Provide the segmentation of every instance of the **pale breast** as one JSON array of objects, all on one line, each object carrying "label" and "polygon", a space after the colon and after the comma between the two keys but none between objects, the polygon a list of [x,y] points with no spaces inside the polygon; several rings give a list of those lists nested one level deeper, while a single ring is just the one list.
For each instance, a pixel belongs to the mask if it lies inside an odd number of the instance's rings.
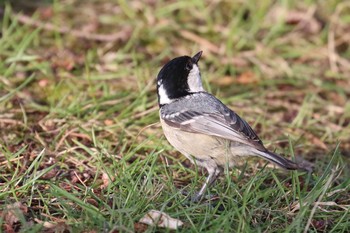
[{"label": "pale breast", "polygon": [[243,144],[242,146],[228,140],[221,138],[200,134],[185,132],[181,130],[173,128],[169,126],[161,119],[163,130],[166,137],[170,144],[183,154],[193,162],[194,162],[191,156],[195,157],[198,160],[204,161],[208,160],[214,160],[218,166],[223,167],[227,166],[232,167],[241,156],[245,156],[247,152]]}]

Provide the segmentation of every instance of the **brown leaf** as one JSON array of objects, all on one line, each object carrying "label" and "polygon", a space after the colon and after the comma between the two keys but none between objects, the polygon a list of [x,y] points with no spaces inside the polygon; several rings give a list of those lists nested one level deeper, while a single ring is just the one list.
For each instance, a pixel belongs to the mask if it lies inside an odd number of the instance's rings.
[{"label": "brown leaf", "polygon": [[49,7],[41,7],[38,9],[39,15],[41,20],[48,20],[52,18],[53,16],[53,10],[51,6],[47,6]]},{"label": "brown leaf", "polygon": [[102,179],[103,183],[100,187],[102,189],[106,189],[110,183],[111,181],[111,180],[107,173],[103,172],[101,179]]},{"label": "brown leaf", "polygon": [[213,84],[214,83],[219,86],[228,86],[232,85],[235,81],[234,80],[235,78],[231,76],[223,76],[225,77],[221,77],[213,80]]},{"label": "brown leaf", "polygon": [[88,198],[87,197],[86,202],[96,207],[100,207],[99,206],[98,202],[94,199],[90,198]]},{"label": "brown leaf", "polygon": [[3,227],[4,231],[4,232],[9,233],[15,233],[16,232],[14,228],[10,225],[6,223],[4,223],[2,227]]},{"label": "brown leaf", "polygon": [[311,223],[313,226],[313,227],[317,229],[317,231],[324,231],[326,228],[328,224],[327,220],[319,220],[313,219]]},{"label": "brown leaf", "polygon": [[19,223],[22,216],[26,214],[28,211],[28,207],[19,202],[17,202],[6,206],[2,213],[2,218],[4,219],[4,223],[8,226],[5,227],[11,232],[10,228],[11,229],[13,229],[15,228],[15,224]]},{"label": "brown leaf", "polygon": [[146,232],[147,228],[148,228],[146,224],[140,223],[136,223],[135,222],[134,227],[135,232],[141,232],[139,233],[143,232]]},{"label": "brown leaf", "polygon": [[57,166],[55,167],[41,177],[41,179],[46,180],[50,180],[54,178],[59,174],[61,170],[59,166]]},{"label": "brown leaf", "polygon": [[62,70],[70,71],[76,67],[81,66],[84,62],[84,56],[82,55],[76,54],[70,50],[68,49],[60,49],[53,47],[41,53],[42,59],[50,62],[52,69],[56,70],[59,69],[64,69]]},{"label": "brown leaf", "polygon": [[46,87],[47,86],[49,82],[48,79],[41,79],[38,83],[39,86],[42,87]]},{"label": "brown leaf", "polygon": [[247,71],[242,73],[237,77],[229,76],[227,76],[221,77],[213,80],[213,81],[216,85],[223,86],[229,86],[235,83],[244,84],[248,84],[257,83],[258,81],[254,73],[249,71]]},{"label": "brown leaf", "polygon": [[322,142],[319,138],[315,137],[312,137],[312,143],[316,145],[325,150],[328,150],[328,148],[323,141]]},{"label": "brown leaf", "polygon": [[60,185],[58,186],[66,191],[71,192],[72,188],[73,187],[69,184],[65,182],[63,182],[59,184]]},{"label": "brown leaf", "polygon": [[236,82],[242,84],[246,84],[257,83],[257,79],[254,73],[249,71],[245,71],[247,72],[244,72],[238,76]]},{"label": "brown leaf", "polygon": [[40,232],[48,233],[65,232],[72,232],[72,230],[70,226],[68,226],[65,222],[57,221],[59,222],[54,222],[42,221],[36,218],[35,217],[34,221],[40,224],[45,228]]},{"label": "brown leaf", "polygon": [[106,119],[104,122],[105,125],[108,126],[113,125],[114,122],[112,121],[114,120]]}]

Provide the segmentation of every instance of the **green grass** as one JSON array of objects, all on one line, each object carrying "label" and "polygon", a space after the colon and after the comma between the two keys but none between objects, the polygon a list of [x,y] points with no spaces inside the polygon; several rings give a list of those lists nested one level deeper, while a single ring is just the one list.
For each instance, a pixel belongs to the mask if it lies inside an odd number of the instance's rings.
[{"label": "green grass", "polygon": [[[350,103],[350,46],[348,36],[350,5],[342,1],[233,1],[121,1],[75,1],[69,3],[62,1],[36,1],[35,5],[26,1],[8,2],[3,6],[3,17],[1,21],[0,58],[0,231],[39,232],[49,228],[59,231],[86,232],[166,232],[170,230],[140,224],[139,219],[152,209],[159,210],[185,222],[179,232],[350,232],[350,158]],[[287,156],[310,161],[316,167],[313,174],[280,171],[260,160],[250,160],[224,175],[209,191],[219,197],[214,201],[199,203],[189,203],[179,190],[197,191],[205,179],[205,172],[191,164],[168,144],[159,125],[155,78],[162,65],[171,58],[182,55],[192,55],[200,50],[204,51],[200,66],[205,87],[248,121],[270,149]],[[106,36],[117,34],[115,41]]]}]

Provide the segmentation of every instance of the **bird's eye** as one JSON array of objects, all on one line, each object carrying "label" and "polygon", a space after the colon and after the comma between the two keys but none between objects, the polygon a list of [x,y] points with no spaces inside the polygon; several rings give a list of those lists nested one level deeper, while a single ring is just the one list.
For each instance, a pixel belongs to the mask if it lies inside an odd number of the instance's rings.
[{"label": "bird's eye", "polygon": [[186,70],[188,70],[188,71],[192,70],[193,66],[194,65],[190,62],[189,61],[186,65]]}]

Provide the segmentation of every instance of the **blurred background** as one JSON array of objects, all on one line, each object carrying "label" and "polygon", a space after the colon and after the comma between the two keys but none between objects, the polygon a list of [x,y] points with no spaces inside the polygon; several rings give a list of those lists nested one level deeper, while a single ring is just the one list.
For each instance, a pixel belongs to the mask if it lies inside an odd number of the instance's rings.
[{"label": "blurred background", "polygon": [[[14,119],[26,124],[26,130],[19,132],[13,131],[11,124],[2,125],[2,134],[4,145],[13,146],[26,140],[28,132],[38,132],[38,121],[56,129],[58,122],[45,123],[39,120],[66,119],[72,117],[79,121],[96,121],[104,126],[106,121],[113,125],[123,118],[121,129],[135,131],[126,136],[135,136],[141,127],[158,121],[154,80],[159,70],[166,61],[180,55],[192,55],[200,50],[204,51],[200,65],[206,88],[254,124],[257,131],[269,135],[264,137],[276,142],[281,141],[280,146],[285,147],[286,134],[302,146],[302,152],[323,153],[340,141],[345,154],[349,157],[349,132],[350,106],[348,101],[350,89],[350,27],[349,18],[350,4],[346,1],[231,1],[92,1],[71,0],[67,1],[8,1],[1,6],[2,23],[1,51],[1,109]],[[18,132],[24,134],[17,140],[8,140],[11,130],[15,139]],[[117,135],[109,135],[108,141],[117,141]]]},{"label": "blurred background", "polygon": [[[297,158],[313,163],[320,174],[331,158],[337,145],[340,159],[345,167],[349,168],[350,146],[350,2],[337,0],[320,1],[314,0],[295,1],[281,0],[242,1],[214,1],[100,0],[24,1],[14,0],[1,3],[0,74],[0,168],[3,173],[1,183],[14,176],[14,168],[18,170],[17,176],[23,176],[40,154],[44,156],[36,169],[50,168],[49,174],[41,179],[67,179],[71,182],[78,182],[73,174],[90,184],[101,178],[101,169],[123,159],[131,163],[136,160],[146,158],[149,154],[161,152],[177,159],[183,158],[169,146],[165,140],[158,122],[158,112],[155,79],[160,69],[169,59],[183,55],[192,55],[203,49],[203,54],[199,64],[206,89],[214,94],[249,122],[261,137],[268,148],[290,156],[292,147]],[[341,176],[344,180],[349,178],[349,171],[345,169]],[[12,197],[8,189],[3,195]],[[192,166],[185,161],[180,160],[186,166]],[[28,193],[26,188],[20,195]],[[165,161],[162,156],[160,163]]]}]

